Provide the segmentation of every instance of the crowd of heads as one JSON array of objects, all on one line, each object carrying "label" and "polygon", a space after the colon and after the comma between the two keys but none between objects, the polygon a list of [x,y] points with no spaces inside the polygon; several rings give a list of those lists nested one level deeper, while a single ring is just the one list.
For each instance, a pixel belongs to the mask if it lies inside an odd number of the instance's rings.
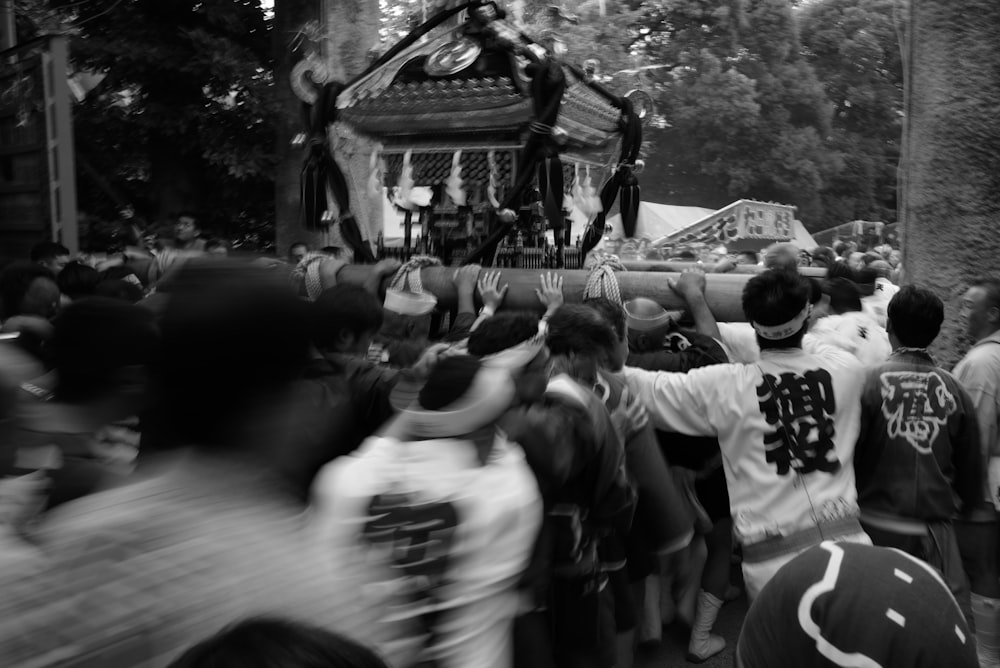
[{"label": "crowd of heads", "polygon": [[[378,336],[419,342],[422,354],[434,338],[432,314],[410,315],[384,307],[377,290],[344,283],[321,290],[314,299],[304,299],[305,287],[288,280],[291,267],[306,265],[314,255],[304,243],[292,244],[282,265],[223,257],[229,245],[219,240],[202,243],[195,215],[182,214],[173,230],[175,250],[190,251],[151,280],[149,268],[160,259],[154,252],[146,263],[77,260],[59,243],[38,243],[28,261],[14,262],[0,273],[0,319],[44,369],[58,373],[51,387],[53,401],[69,405],[101,406],[107,420],[143,415],[144,446],[153,452],[191,445],[215,453],[251,453],[260,458],[295,457],[294,447],[287,449],[290,416],[295,416],[296,389],[310,363],[327,354],[365,359]],[[616,300],[602,294],[577,304],[562,304],[542,320],[534,313],[504,310],[477,323],[455,354],[443,356],[429,368],[409,409],[431,426],[441,423],[420,414],[449,412],[464,397],[482,389],[485,378],[503,366],[497,358],[522,349],[528,357],[509,369],[510,392],[521,405],[541,401],[554,371],[588,382],[623,369],[630,354],[660,350],[678,326],[678,316],[651,299]],[[761,350],[800,347],[816,310],[839,315],[858,311],[878,280],[890,279],[899,266],[898,252],[886,247],[863,253],[845,244],[803,252],[791,244],[776,244],[760,254],[739,253],[738,263],[762,263],[767,269],[747,280],[740,303]],[[360,646],[322,630],[277,619],[257,619],[233,626],[182,654],[171,668],[219,666],[383,666],[381,660]],[[928,289],[905,285],[887,306],[887,332],[897,347],[926,348],[936,339],[944,322],[944,303]],[[1000,328],[1000,280],[975,280],[962,298],[962,318],[970,335],[979,339]],[[796,270],[803,265],[828,269],[823,279],[811,279]],[[507,406],[499,406],[481,426],[490,427]],[[319,254],[334,260],[341,252],[330,247]],[[680,251],[674,259],[694,260]]]}]

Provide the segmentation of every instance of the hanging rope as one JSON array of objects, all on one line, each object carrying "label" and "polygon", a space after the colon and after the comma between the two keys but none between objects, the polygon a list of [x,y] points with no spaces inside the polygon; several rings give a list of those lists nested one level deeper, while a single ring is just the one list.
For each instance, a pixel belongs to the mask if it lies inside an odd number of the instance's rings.
[{"label": "hanging rope", "polygon": [[590,270],[583,292],[583,300],[604,298],[617,304],[623,304],[619,283],[615,271],[627,271],[617,256],[604,256]]},{"label": "hanging rope", "polygon": [[414,256],[401,266],[394,276],[389,286],[390,289],[405,291],[407,290],[414,293],[423,293],[421,274],[423,268],[434,266],[440,266],[442,263],[439,258],[428,256]]}]

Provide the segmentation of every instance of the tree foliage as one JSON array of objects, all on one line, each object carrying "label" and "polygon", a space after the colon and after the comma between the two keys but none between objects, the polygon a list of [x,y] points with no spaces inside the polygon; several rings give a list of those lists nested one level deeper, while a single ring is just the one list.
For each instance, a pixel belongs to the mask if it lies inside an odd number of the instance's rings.
[{"label": "tree foliage", "polygon": [[893,16],[894,0],[823,0],[804,6],[799,18],[805,56],[819,76],[834,110],[831,144],[842,157],[844,166],[823,192],[824,211],[829,225],[857,219],[896,221],[896,169],[900,154],[903,90],[902,66]]},{"label": "tree foliage", "polygon": [[[627,0],[515,0],[505,4],[530,33],[543,38],[558,37],[567,48],[563,58],[576,64],[596,57],[602,84],[619,94],[638,87],[654,96],[658,121],[646,129],[646,171],[641,178],[646,200],[719,207],[741,197],[795,204],[808,227],[818,229],[857,218],[895,221],[895,165],[899,154],[902,78],[892,14],[894,0]],[[259,238],[262,222],[272,217],[275,155],[273,49],[269,17],[259,0],[17,0],[20,33],[26,31],[24,18],[73,28],[71,52],[75,69],[105,76],[74,110],[81,169],[81,209],[109,218],[126,205],[140,216],[155,221],[180,208],[203,209],[220,232],[234,237],[244,226]],[[432,13],[457,0],[381,0],[384,44],[390,45]]]},{"label": "tree foliage", "polygon": [[46,4],[32,3],[48,22],[56,21],[72,31],[71,62],[75,71],[104,77],[73,109],[80,175],[80,209],[105,218],[117,216],[122,207],[132,208],[139,218],[152,222],[164,222],[170,214],[187,208],[201,212],[204,224],[220,235],[239,236],[240,220],[262,221],[272,217],[274,151],[271,40],[268,22],[259,0],[94,0],[82,3],[71,0],[51,0]]}]

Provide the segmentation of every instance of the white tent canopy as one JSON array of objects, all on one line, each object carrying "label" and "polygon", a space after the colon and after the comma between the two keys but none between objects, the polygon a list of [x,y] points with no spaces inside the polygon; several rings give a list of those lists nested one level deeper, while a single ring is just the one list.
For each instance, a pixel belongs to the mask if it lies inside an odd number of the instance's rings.
[{"label": "white tent canopy", "polygon": [[[650,202],[640,202],[635,233],[635,239],[647,238],[652,241],[681,230],[715,211],[714,209],[699,207],[669,205]],[[606,238],[615,239],[620,239],[624,237],[620,213],[609,217],[605,223],[614,229]]]},{"label": "white tent canopy", "polygon": [[793,220],[793,237],[790,242],[794,244],[800,249],[809,251],[815,248],[819,245],[812,236],[806,229],[800,220]]}]

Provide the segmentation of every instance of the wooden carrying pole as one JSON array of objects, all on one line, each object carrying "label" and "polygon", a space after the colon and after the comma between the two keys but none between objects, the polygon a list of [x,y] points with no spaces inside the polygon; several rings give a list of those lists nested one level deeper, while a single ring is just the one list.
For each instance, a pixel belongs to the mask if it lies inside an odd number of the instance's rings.
[{"label": "wooden carrying pole", "polygon": [[[678,278],[675,272],[616,272],[623,300],[644,297],[653,299],[669,310],[686,310],[686,303],[668,285],[668,278]],[[717,320],[724,322],[740,322],[745,320],[741,304],[742,291],[751,274],[706,274],[706,299]],[[501,286],[506,283],[510,285],[502,308],[506,310],[520,310],[539,311],[543,310],[534,291],[540,287],[540,277],[546,270],[528,269],[498,269],[501,273]],[[449,267],[431,267],[420,270],[423,290],[436,296],[442,306],[451,307],[456,304],[457,294],[452,278],[457,269]],[[562,276],[564,296],[567,302],[576,303],[581,301],[589,272],[582,270],[559,270],[551,272]],[[371,265],[347,265],[337,273],[338,282],[360,285],[367,280],[372,269]]]},{"label": "wooden carrying pole", "polygon": [[[679,272],[691,267],[700,267],[707,272],[711,272],[714,265],[708,264],[699,265],[698,263],[688,262],[654,261],[642,260],[623,261],[622,265],[629,271],[648,272]],[[766,269],[761,265],[744,264],[738,265],[729,273],[750,275],[762,272]],[[822,278],[828,273],[825,267],[799,267],[799,273],[807,277]]]}]

